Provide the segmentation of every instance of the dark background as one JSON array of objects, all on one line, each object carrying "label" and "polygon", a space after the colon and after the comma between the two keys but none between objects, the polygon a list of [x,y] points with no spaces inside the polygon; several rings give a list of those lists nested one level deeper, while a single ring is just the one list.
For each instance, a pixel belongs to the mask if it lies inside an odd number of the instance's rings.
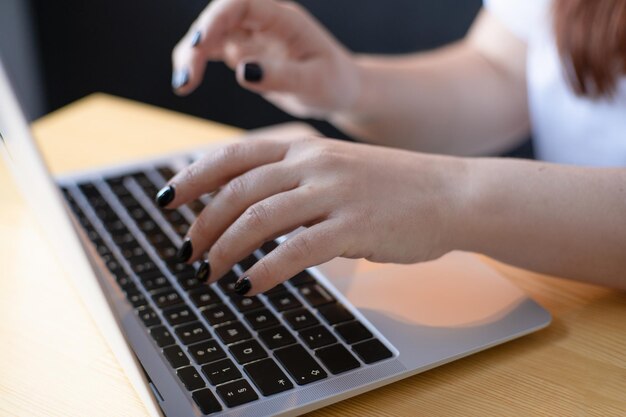
[{"label": "dark background", "polygon": [[[40,49],[46,111],[51,111],[93,92],[104,92],[144,102],[244,128],[253,128],[294,119],[257,96],[239,87],[231,70],[222,64],[209,64],[203,85],[189,97],[179,98],[170,89],[171,71],[170,51],[206,4],[206,0],[175,1],[171,0],[66,0],[62,1],[30,0]],[[461,38],[466,32],[482,4],[482,0],[334,0],[301,0],[302,4],[352,51],[374,53],[401,53],[430,49]],[[313,125],[326,134],[336,137],[344,137],[328,124],[312,121]]]}]

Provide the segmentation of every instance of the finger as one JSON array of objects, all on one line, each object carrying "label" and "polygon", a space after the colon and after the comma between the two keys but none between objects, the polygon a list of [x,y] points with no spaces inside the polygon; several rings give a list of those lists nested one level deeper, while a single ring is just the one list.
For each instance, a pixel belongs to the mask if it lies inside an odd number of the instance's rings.
[{"label": "finger", "polygon": [[291,231],[303,225],[312,223],[325,216],[325,203],[308,187],[299,187],[299,188],[272,196],[249,207],[218,239],[209,252],[208,258],[213,272],[210,279],[214,280],[220,277],[230,269],[234,264],[247,256],[264,243],[278,234]]},{"label": "finger", "polygon": [[288,149],[288,141],[254,139],[246,141],[232,143],[213,151],[176,174],[157,194],[156,201],[159,206],[165,208],[175,208],[196,199],[200,196],[213,191],[225,184],[231,179],[259,166],[279,161],[284,157]]},{"label": "finger", "polygon": [[236,72],[236,79],[241,86],[257,93],[278,92],[282,93],[299,92],[306,90],[315,78],[319,79],[319,74],[315,74],[316,68],[313,62],[309,61],[296,61],[288,58],[282,59],[274,59],[269,55],[257,55],[244,57],[237,65]]},{"label": "finger", "polygon": [[337,220],[326,220],[305,230],[285,241],[245,272],[235,285],[236,291],[242,295],[250,296],[265,292],[280,283],[294,276],[306,268],[321,264],[345,253],[345,244],[339,231],[339,226]]},{"label": "finger", "polygon": [[[306,53],[304,46],[323,36],[323,32],[314,29],[313,20],[302,8],[287,2],[279,2],[271,0],[217,0],[210,3],[192,26],[189,32],[175,48],[172,57],[174,71],[173,78],[173,86],[177,94],[183,95],[191,92],[200,84],[205,68],[207,59],[220,60],[224,59],[224,48],[232,33],[239,30],[254,32],[260,31],[270,33],[276,38],[292,44],[303,45],[298,49],[302,53]],[[192,41],[198,32],[202,34],[195,48]],[[303,30],[306,26],[310,30]]]},{"label": "finger", "polygon": [[212,246],[215,242],[240,215],[249,207],[260,201],[277,194],[292,190],[298,186],[299,180],[298,171],[290,164],[279,162],[261,166],[232,179],[219,191],[203,210],[189,230],[187,236],[192,243],[193,251],[189,262],[191,263],[197,260],[203,252]]},{"label": "finger", "polygon": [[[256,32],[264,32],[270,34],[279,39],[284,39],[292,42],[304,38],[303,29],[310,29],[313,21],[302,8],[289,2],[269,0],[216,0],[203,11],[196,23],[198,27],[205,28],[203,43],[207,45],[206,50],[213,54],[221,52],[224,44],[233,30],[241,29]],[[315,32],[308,32],[307,36],[320,36]]]},{"label": "finger", "polygon": [[173,69],[171,82],[173,91],[178,95],[183,96],[188,94],[195,90],[201,82],[206,69],[207,55],[206,51],[202,51],[201,47],[199,43],[203,36],[202,30],[192,27],[188,34],[180,40],[172,52],[172,65]]}]

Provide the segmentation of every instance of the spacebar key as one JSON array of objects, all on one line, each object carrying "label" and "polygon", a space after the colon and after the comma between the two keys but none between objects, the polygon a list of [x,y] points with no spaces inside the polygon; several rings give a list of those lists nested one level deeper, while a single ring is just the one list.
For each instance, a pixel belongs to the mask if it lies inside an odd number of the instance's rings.
[{"label": "spacebar key", "polygon": [[303,385],[317,381],[326,378],[327,374],[311,355],[300,345],[292,345],[275,351],[275,356],[291,375],[298,385]]}]

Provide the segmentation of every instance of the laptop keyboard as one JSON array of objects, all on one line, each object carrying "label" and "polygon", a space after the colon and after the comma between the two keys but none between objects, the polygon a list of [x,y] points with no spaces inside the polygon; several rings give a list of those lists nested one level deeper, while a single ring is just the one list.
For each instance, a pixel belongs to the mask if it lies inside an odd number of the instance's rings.
[{"label": "laptop keyboard", "polygon": [[151,202],[158,190],[174,173],[168,166],[151,171],[131,173],[102,181],[82,183],[72,189],[62,188],[65,198],[96,250],[164,357],[203,413],[208,414],[245,404],[389,358],[393,354],[352,313],[306,270],[262,295],[245,298],[234,293],[233,287],[238,277],[237,269],[244,271],[279,244],[273,241],[266,242],[262,247],[239,262],[237,267],[216,283],[210,286],[195,279],[195,268],[176,261],[177,244],[187,232],[192,221],[205,207],[200,199],[179,210],[160,210]]}]

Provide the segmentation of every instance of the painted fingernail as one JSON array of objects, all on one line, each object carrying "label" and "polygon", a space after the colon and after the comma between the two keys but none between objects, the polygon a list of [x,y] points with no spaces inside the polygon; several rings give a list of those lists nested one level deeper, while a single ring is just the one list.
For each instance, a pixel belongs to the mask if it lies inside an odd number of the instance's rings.
[{"label": "painted fingernail", "polygon": [[185,69],[178,71],[174,72],[173,76],[172,77],[172,86],[175,90],[180,88],[186,85],[189,81],[189,73],[187,69]]},{"label": "painted fingernail", "polygon": [[244,77],[246,81],[255,83],[261,81],[263,77],[263,71],[260,65],[256,63],[246,63],[244,67]]},{"label": "painted fingernail", "polygon": [[182,244],[177,253],[177,259],[181,262],[187,262],[191,257],[193,250],[191,240],[190,238],[185,238],[185,239]]},{"label": "painted fingernail", "polygon": [[208,281],[207,280],[211,272],[211,268],[210,263],[206,260],[204,260],[200,265],[197,270],[195,276],[195,278],[202,282]]},{"label": "painted fingernail", "polygon": [[249,292],[251,288],[251,284],[250,280],[248,276],[245,276],[238,279],[233,288],[236,293],[240,295],[244,295]]},{"label": "painted fingernail", "polygon": [[155,200],[158,206],[162,208],[166,206],[174,200],[175,196],[175,190],[172,185],[168,185],[160,190],[156,195]]},{"label": "painted fingernail", "polygon": [[200,31],[196,31],[193,36],[191,40],[191,46],[194,47],[195,47],[200,43],[202,35]]}]

